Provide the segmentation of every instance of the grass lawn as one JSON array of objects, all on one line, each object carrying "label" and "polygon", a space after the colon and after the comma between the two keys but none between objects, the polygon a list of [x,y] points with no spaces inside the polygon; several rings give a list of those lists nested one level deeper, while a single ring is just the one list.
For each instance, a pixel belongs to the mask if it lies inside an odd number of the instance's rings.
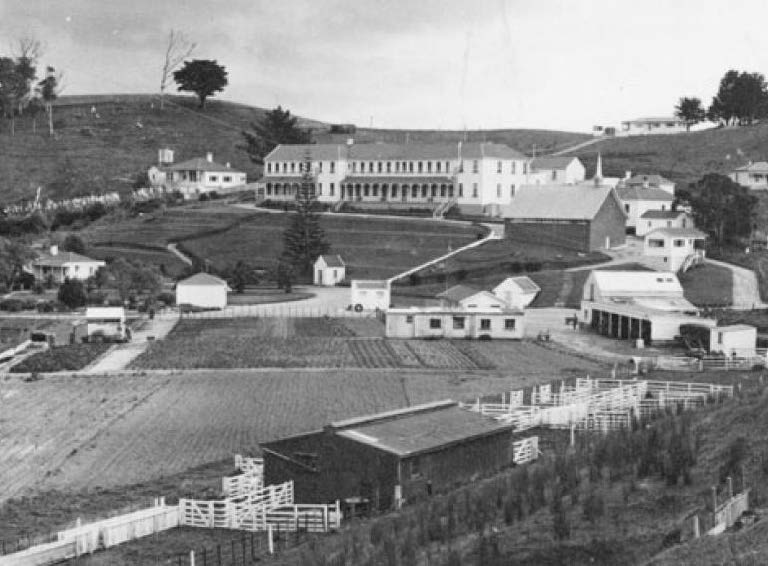
[{"label": "grass lawn", "polygon": [[727,268],[711,264],[702,264],[692,268],[678,277],[683,288],[685,298],[697,306],[727,306],[733,303],[733,279],[732,272]]},{"label": "grass lawn", "polygon": [[285,291],[275,288],[247,287],[243,293],[232,292],[227,295],[227,305],[240,305],[265,304],[290,301],[297,301],[307,299],[316,296],[312,293],[294,291],[290,293],[285,293]]},{"label": "grass lawn", "polygon": [[760,296],[763,301],[768,301],[768,250],[759,250],[746,254],[743,249],[739,249],[729,248],[719,252],[710,254],[713,259],[717,259],[747,268],[752,270],[756,275],[758,283]]},{"label": "grass lawn", "polygon": [[165,250],[160,248],[152,250],[144,248],[139,248],[117,245],[119,246],[87,246],[86,255],[91,258],[107,260],[120,257],[143,264],[152,264],[157,266],[166,276],[176,279],[180,277],[189,266],[174,254]]}]

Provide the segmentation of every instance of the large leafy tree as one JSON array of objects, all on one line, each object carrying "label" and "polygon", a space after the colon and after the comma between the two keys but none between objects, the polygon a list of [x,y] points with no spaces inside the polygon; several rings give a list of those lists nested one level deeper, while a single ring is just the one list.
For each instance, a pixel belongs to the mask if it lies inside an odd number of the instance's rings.
[{"label": "large leafy tree", "polygon": [[675,116],[684,121],[686,125],[686,129],[690,132],[690,127],[705,120],[706,116],[706,112],[699,98],[691,97],[681,97],[675,109]]},{"label": "large leafy tree", "polygon": [[290,215],[289,223],[284,232],[284,246],[283,255],[290,264],[294,266],[299,274],[305,275],[311,272],[313,263],[319,255],[327,253],[330,247],[320,224],[320,220],[317,210],[317,198],[315,190],[316,184],[312,169],[311,155],[307,151],[302,164],[302,178],[295,198],[296,212]]},{"label": "large leafy tree", "polygon": [[59,288],[57,298],[61,302],[71,309],[79,308],[85,305],[87,301],[87,293],[84,285],[80,280],[67,278]]},{"label": "large leafy tree", "polygon": [[696,225],[710,234],[717,245],[736,242],[738,238],[748,236],[752,229],[752,223],[758,200],[747,188],[736,183],[728,177],[713,172],[690,184],[687,190],[679,191],[677,198],[681,203],[690,205]]},{"label": "large leafy tree", "polygon": [[177,91],[184,91],[193,92],[197,95],[200,102],[200,108],[204,108],[206,99],[218,92],[223,91],[228,84],[228,74],[224,66],[220,65],[214,60],[197,60],[186,61],[181,68],[173,72],[174,81],[178,84]]},{"label": "large leafy tree", "polygon": [[11,289],[20,279],[24,273],[23,269],[27,265],[36,257],[35,252],[25,244],[17,240],[13,240],[4,238],[0,238],[0,284],[7,289]]},{"label": "large leafy tree", "polygon": [[708,111],[709,119],[726,124],[737,123],[742,126],[752,124],[755,120],[768,116],[768,86],[763,75],[759,73],[739,72],[735,70],[728,70],[721,80],[718,91],[711,104]]},{"label": "large leafy tree", "polygon": [[262,119],[251,124],[252,131],[242,131],[246,143],[244,148],[255,163],[262,164],[265,156],[280,144],[307,144],[311,142],[310,132],[298,126],[298,117],[291,115],[290,110],[284,110],[280,106],[266,113]]}]

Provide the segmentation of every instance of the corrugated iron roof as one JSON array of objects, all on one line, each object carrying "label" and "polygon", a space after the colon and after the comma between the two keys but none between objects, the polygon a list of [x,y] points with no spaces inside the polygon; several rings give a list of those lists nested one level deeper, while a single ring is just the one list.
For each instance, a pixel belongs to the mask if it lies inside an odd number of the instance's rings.
[{"label": "corrugated iron roof", "polygon": [[673,195],[659,188],[653,187],[644,188],[640,186],[623,186],[616,189],[619,199],[623,201],[637,200],[660,201],[667,201],[671,203],[674,199]]},{"label": "corrugated iron roof", "polygon": [[56,267],[72,263],[98,263],[102,265],[106,264],[103,260],[93,259],[77,253],[68,251],[61,251],[54,255],[53,255],[48,252],[39,252],[38,258],[31,263],[34,265]]},{"label": "corrugated iron roof", "polygon": [[214,286],[227,286],[226,281],[210,274],[202,272],[191,276],[178,282],[177,285]]},{"label": "corrugated iron roof", "polygon": [[345,264],[342,259],[340,255],[322,255],[318,257],[318,260],[322,258],[325,263],[327,267],[334,268],[338,268],[345,267]]},{"label": "corrugated iron roof", "polygon": [[648,210],[641,215],[641,218],[648,219],[675,219],[682,215],[686,215],[687,213],[681,210]]},{"label": "corrugated iron roof", "polygon": [[521,187],[509,205],[502,207],[504,217],[512,219],[564,219],[593,220],[607,198],[616,198],[612,187],[585,185],[526,185]]},{"label": "corrugated iron roof", "polygon": [[534,158],[530,166],[535,170],[546,169],[544,170],[553,169],[564,169],[575,160],[579,161],[578,158],[571,156],[546,156]]},{"label": "corrugated iron roof", "polygon": [[216,172],[243,173],[243,172],[212,161],[208,161],[206,158],[198,157],[169,166],[165,169],[168,171],[193,171]]},{"label": "corrugated iron roof", "polygon": [[321,144],[278,145],[267,157],[267,161],[298,161],[304,159],[308,152],[313,161],[323,160],[332,161],[340,159],[355,160],[447,160],[456,159],[460,154],[463,159],[478,159],[483,157],[505,159],[528,160],[527,156],[503,144],[487,142],[464,142],[460,143],[438,143],[434,144],[418,143],[399,144],[387,143]]}]

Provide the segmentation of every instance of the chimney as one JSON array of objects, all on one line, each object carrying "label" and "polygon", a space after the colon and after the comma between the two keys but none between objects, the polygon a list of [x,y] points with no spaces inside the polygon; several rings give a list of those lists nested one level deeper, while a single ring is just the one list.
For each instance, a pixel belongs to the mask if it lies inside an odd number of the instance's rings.
[{"label": "chimney", "polygon": [[631,172],[632,171],[628,170],[626,171],[625,172],[625,180],[629,180],[631,177]]},{"label": "chimney", "polygon": [[231,166],[230,162],[226,162],[226,167],[227,169],[231,168]]},{"label": "chimney", "polygon": [[213,162],[213,153],[211,152],[207,152],[206,155],[206,161],[209,162]]},{"label": "chimney", "polygon": [[56,244],[50,246],[50,250],[49,251],[51,256],[57,256],[58,254],[58,245],[54,245]]},{"label": "chimney", "polygon": [[158,165],[165,165],[172,164],[174,160],[174,154],[173,150],[167,148],[163,148],[158,150]]},{"label": "chimney", "polygon": [[352,138],[348,138],[346,141],[346,145],[348,146],[352,146],[354,143],[354,139]]}]

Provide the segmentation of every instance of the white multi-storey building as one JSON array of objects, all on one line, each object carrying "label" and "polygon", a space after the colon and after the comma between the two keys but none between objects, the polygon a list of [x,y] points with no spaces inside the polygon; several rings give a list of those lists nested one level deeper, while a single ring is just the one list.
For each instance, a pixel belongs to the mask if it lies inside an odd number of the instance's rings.
[{"label": "white multi-storey building", "polygon": [[480,141],[436,144],[390,144],[386,143],[279,145],[265,157],[264,175],[257,183],[257,195],[272,200],[293,200],[300,184],[305,161],[311,160],[316,193],[321,203],[349,202],[452,205],[457,203],[465,213],[494,213],[500,205],[509,204],[519,186],[533,183],[537,177],[549,172],[531,172],[531,158],[505,145]]}]

